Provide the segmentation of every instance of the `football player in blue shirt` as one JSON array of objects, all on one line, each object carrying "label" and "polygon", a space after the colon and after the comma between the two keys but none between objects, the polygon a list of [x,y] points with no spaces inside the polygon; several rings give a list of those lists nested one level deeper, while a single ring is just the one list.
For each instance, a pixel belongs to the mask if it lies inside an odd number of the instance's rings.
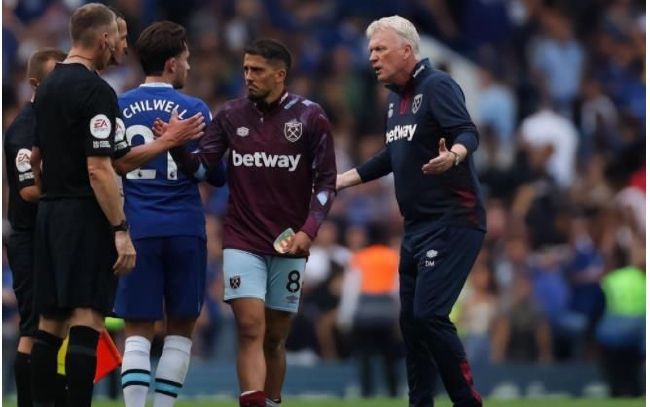
[{"label": "football player in blue shirt", "polygon": [[[151,377],[150,349],[154,331],[154,323],[164,319],[166,324],[163,352],[155,373],[155,407],[167,407],[172,406],[183,384],[189,366],[192,332],[203,303],[206,266],[206,245],[205,220],[197,183],[177,170],[175,163],[165,150],[136,169],[118,159],[114,165],[120,174],[130,170],[123,175],[124,204],[138,256],[137,264],[131,275],[120,280],[115,305],[115,313],[126,320],[125,330],[127,335],[122,366],[122,383],[126,407],[144,407]],[[205,119],[211,119],[210,111],[203,101],[186,95],[176,90],[184,86],[190,66],[188,62],[189,54],[185,29],[179,25],[168,21],[153,23],[142,32],[135,46],[146,77],[143,84],[119,97],[120,112],[124,121],[126,142],[133,148],[125,158],[140,146],[158,143],[160,139],[155,139],[151,127],[157,118],[174,121],[176,116],[181,119],[200,113]],[[225,183],[222,170],[212,182],[217,185]]]}]

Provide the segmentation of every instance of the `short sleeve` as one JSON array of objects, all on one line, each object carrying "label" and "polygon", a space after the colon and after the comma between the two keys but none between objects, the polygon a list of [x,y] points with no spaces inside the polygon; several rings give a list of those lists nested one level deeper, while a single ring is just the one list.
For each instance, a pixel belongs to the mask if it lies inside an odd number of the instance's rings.
[{"label": "short sleeve", "polygon": [[198,112],[202,113],[206,125],[210,123],[212,121],[213,117],[211,111],[207,105],[206,104],[206,103],[201,100],[199,100],[196,108]]},{"label": "short sleeve", "polygon": [[116,95],[107,83],[102,81],[92,85],[86,102],[83,127],[84,131],[83,138],[84,138],[85,150],[87,156],[112,156],[114,147],[116,130],[117,126],[116,119],[119,114]]}]

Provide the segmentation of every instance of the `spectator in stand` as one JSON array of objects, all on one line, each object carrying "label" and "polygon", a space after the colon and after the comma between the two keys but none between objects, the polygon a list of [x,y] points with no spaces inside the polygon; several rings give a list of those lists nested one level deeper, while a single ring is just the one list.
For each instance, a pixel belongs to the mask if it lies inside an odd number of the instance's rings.
[{"label": "spectator in stand", "polygon": [[468,359],[473,366],[483,365],[488,361],[489,355],[491,331],[498,309],[498,300],[493,291],[493,284],[490,270],[486,261],[481,259],[486,256],[479,254],[479,259],[470,274],[466,293],[460,302],[457,325],[464,343]]},{"label": "spectator in stand", "polygon": [[401,353],[401,337],[399,333],[399,317],[398,279],[399,253],[396,249],[385,244],[380,237],[368,246],[354,252],[344,276],[343,287],[337,322],[344,331],[352,331],[354,354],[358,360],[360,372],[361,392],[363,398],[371,397],[374,393],[372,361],[376,355],[382,358],[389,397],[397,397],[398,385],[398,359]]},{"label": "spectator in stand", "polygon": [[532,75],[540,87],[540,94],[549,96],[553,107],[565,117],[570,117],[572,104],[578,94],[581,81],[585,57],[583,48],[574,36],[573,30],[570,19],[558,10],[548,9],[542,14],[541,23],[544,33],[534,40],[530,52],[530,64],[533,70]]},{"label": "spectator in stand", "polygon": [[479,126],[486,125],[490,125],[494,130],[500,145],[507,148],[514,144],[514,133],[517,114],[517,108],[515,98],[512,89],[500,80],[494,72],[488,69],[484,68],[479,71],[480,88],[479,99],[479,116],[476,121]]},{"label": "spectator in stand", "polygon": [[570,286],[563,272],[561,248],[549,248],[537,250],[534,256],[530,268],[533,287],[533,293],[542,311],[550,324],[554,343],[554,354],[557,359],[562,360],[571,359],[582,352],[585,334],[588,326],[588,319],[583,313],[571,311],[571,293]]},{"label": "spectator in stand", "polygon": [[513,295],[508,303],[504,304],[495,322],[490,357],[493,363],[501,363],[506,361],[523,362],[539,361],[546,363],[552,361],[552,339],[550,327],[547,321],[532,295],[532,286],[527,277],[520,275],[515,278],[513,286]]},{"label": "spectator in stand", "polygon": [[566,189],[572,184],[575,178],[575,164],[578,141],[578,133],[573,123],[553,110],[543,102],[539,111],[523,120],[520,129],[521,139],[529,148],[539,150],[549,150],[550,154],[545,164],[548,173],[561,188]]},{"label": "spectator in stand", "polygon": [[335,264],[341,267],[345,267],[347,265],[350,255],[349,249],[339,244],[338,241],[339,233],[337,224],[332,221],[326,220],[321,226],[319,233],[310,250],[310,256],[306,264],[303,292],[307,295],[310,291],[328,278],[332,271],[332,266]]},{"label": "spectator in stand", "polygon": [[[571,252],[566,271],[566,277],[570,285],[570,311],[583,315],[587,320],[587,346],[592,345],[593,331],[596,323],[602,316],[604,309],[604,298],[600,283],[602,277],[605,271],[605,260],[597,245],[598,236],[594,234],[597,223],[596,219],[597,213],[590,214],[585,213],[577,215],[571,222]],[[592,350],[588,347],[587,352]]]},{"label": "spectator in stand", "polygon": [[624,258],[626,254],[619,247],[618,254],[622,258],[620,264],[627,264],[609,272],[603,279],[602,284],[606,300],[606,313],[597,328],[597,339],[602,347],[602,364],[605,377],[610,387],[610,394],[614,397],[640,397],[643,393],[642,372],[645,356],[645,311],[646,297],[645,289],[646,281],[644,240],[638,239],[633,245],[630,261]]}]

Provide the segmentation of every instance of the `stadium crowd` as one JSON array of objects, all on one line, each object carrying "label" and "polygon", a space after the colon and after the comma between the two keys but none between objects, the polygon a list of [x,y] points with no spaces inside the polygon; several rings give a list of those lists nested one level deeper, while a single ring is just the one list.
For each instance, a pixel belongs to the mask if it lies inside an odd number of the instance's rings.
[{"label": "stadium crowd", "polygon": [[[465,0],[357,1],[327,0],[264,0],[188,1],[117,0],[108,3],[127,17],[130,44],[153,20],[170,19],[189,29],[191,70],[184,92],[203,99],[213,111],[226,100],[243,95],[241,68],[242,48],[254,38],[271,37],[283,41],[294,54],[295,66],[289,77],[289,89],[321,104],[332,122],[339,173],[365,161],[382,147],[386,90],[377,84],[369,67],[364,30],[370,20],[398,13],[414,22],[427,43],[443,48],[469,68],[459,71],[455,62],[431,55],[435,66],[449,71],[464,87],[470,112],[480,131],[480,146],[475,158],[487,204],[488,235],[482,251],[453,314],[472,364],[517,361],[556,363],[569,360],[587,360],[604,364],[614,377],[620,366],[641,365],[645,357],[645,111],[645,2],[630,0]],[[345,359],[356,352],[355,318],[346,299],[346,274],[360,271],[349,265],[356,253],[377,241],[393,248],[402,231],[391,179],[385,179],[340,193],[312,249],[307,266],[303,306],[288,345],[292,351],[309,351],[325,360]],[[82,0],[3,1],[3,132],[31,93],[24,79],[26,59],[41,46],[69,49],[67,24],[71,12]],[[222,304],[221,221],[229,191],[201,185],[208,230],[208,300],[200,317],[194,351],[199,357],[212,358],[218,331],[231,312]],[[122,66],[110,68],[102,74],[118,93],[138,85],[143,77],[133,53]],[[17,327],[8,266],[3,255],[3,343],[10,343]],[[612,379],[613,393],[637,395],[642,388]],[[3,236],[9,230],[3,218]]]}]

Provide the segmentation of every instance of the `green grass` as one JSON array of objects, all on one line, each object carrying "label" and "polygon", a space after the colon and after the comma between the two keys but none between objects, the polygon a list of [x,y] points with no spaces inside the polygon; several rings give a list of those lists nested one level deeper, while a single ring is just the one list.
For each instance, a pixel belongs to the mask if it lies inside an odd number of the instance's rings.
[{"label": "green grass", "polygon": [[[645,405],[644,400],[613,400],[569,399],[522,399],[518,400],[485,400],[484,407],[605,407],[641,407]],[[282,402],[282,407],[407,407],[407,400],[381,399],[362,400],[354,399],[330,399],[314,400],[296,399],[288,398]],[[189,401],[176,403],[176,407],[237,407],[235,399],[230,401],[194,402]],[[452,405],[448,399],[440,399],[435,402],[435,407],[451,407]],[[117,404],[106,404],[98,405],[98,407],[117,407]]]},{"label": "green grass", "polygon": [[[549,398],[545,399],[494,400],[485,400],[484,407],[641,407],[645,405],[645,399],[624,400],[604,399],[563,399]],[[372,399],[368,400],[348,399],[335,399],[331,398],[321,399],[310,399],[288,398],[282,402],[282,407],[405,407],[407,404],[406,400],[394,399]],[[175,407],[238,407],[235,399],[229,400],[182,400],[176,403]],[[123,403],[119,401],[114,402],[104,401],[94,401],[93,407],[123,407]],[[436,401],[435,407],[452,407],[448,399],[440,399]],[[2,406],[15,407],[15,401],[3,400]]]},{"label": "green grass", "polygon": [[[518,400],[487,400],[483,403],[485,407],[601,407],[641,407],[645,405],[643,400],[622,400],[558,399],[536,399],[534,400],[524,399]],[[283,407],[400,407],[407,407],[407,400],[381,399],[362,400],[354,399],[328,399],[316,400],[294,399],[288,398],[282,402]],[[237,407],[235,399],[230,401],[194,402],[187,401],[177,403],[176,407]],[[436,407],[451,407],[452,405],[448,399],[438,399],[435,404]],[[97,407],[117,407],[117,405],[108,403]]]}]

